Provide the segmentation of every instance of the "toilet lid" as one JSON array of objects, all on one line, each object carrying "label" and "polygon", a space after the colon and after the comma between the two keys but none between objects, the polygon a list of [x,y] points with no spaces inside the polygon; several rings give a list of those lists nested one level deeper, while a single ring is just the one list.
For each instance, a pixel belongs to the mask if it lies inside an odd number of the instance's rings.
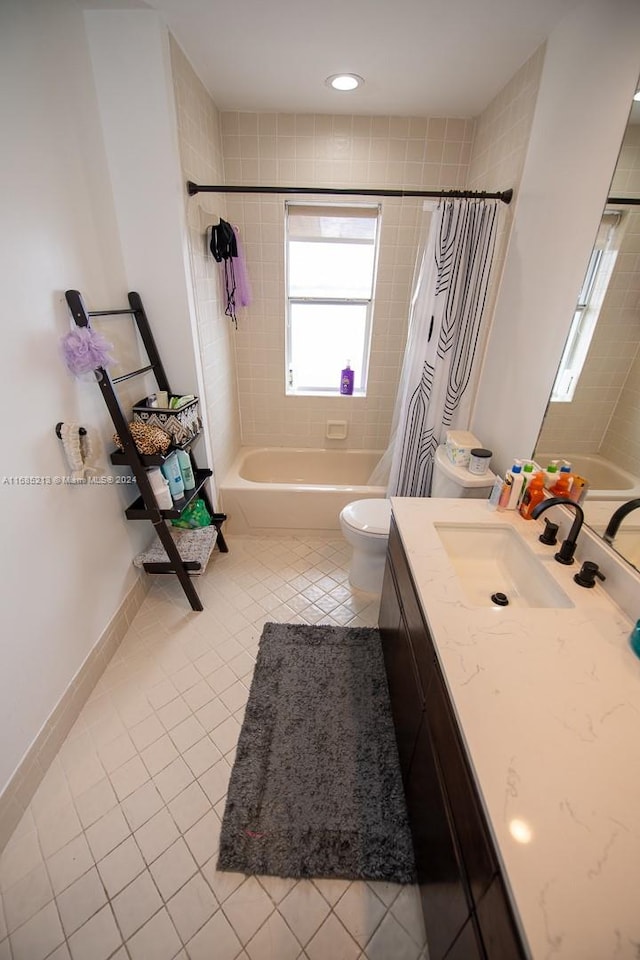
[{"label": "toilet lid", "polygon": [[484,474],[478,475],[471,473],[466,465],[460,466],[452,463],[448,457],[445,445],[439,445],[436,450],[435,459],[438,466],[444,475],[464,488],[487,488],[492,487],[495,480],[495,475],[491,470],[487,469]]},{"label": "toilet lid", "polygon": [[391,505],[389,500],[385,498],[371,498],[351,502],[343,509],[341,515],[344,522],[355,529],[376,535],[388,536],[390,527],[391,513]]}]

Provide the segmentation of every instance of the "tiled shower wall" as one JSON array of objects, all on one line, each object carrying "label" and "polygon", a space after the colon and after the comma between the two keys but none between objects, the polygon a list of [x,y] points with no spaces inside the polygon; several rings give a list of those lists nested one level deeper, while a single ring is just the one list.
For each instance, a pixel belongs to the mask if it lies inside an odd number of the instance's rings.
[{"label": "tiled shower wall", "polygon": [[[375,295],[375,309],[367,397],[285,397],[284,195],[227,197],[229,219],[240,227],[254,294],[253,304],[239,315],[237,338],[237,363],[243,444],[254,445],[383,449],[387,444],[406,336],[407,320],[419,236],[427,220],[421,200],[383,198],[380,254]],[[474,129],[473,121],[460,120],[346,116],[222,113],[223,148],[227,183],[358,188],[453,187],[465,185]],[[325,439],[327,420],[346,420],[349,434],[344,442]],[[346,358],[338,352],[335,359],[337,385]]]},{"label": "tiled shower wall", "polygon": [[[600,453],[640,477],[640,213],[632,207],[628,213],[623,240],[582,373],[572,403],[550,403],[537,448],[549,452]],[[611,196],[640,196],[640,126],[628,127],[610,191]]]},{"label": "tiled shower wall", "polygon": [[[193,279],[197,322],[204,382],[204,405],[214,458],[214,476],[216,488],[224,477],[240,445],[240,428],[238,407],[234,333],[222,306],[216,265],[206,247],[206,227],[226,215],[224,195],[199,194],[186,200],[190,263]],[[218,110],[177,43],[171,38],[170,46],[173,80],[177,112],[179,144],[183,179],[205,184],[224,183],[224,171]]]}]

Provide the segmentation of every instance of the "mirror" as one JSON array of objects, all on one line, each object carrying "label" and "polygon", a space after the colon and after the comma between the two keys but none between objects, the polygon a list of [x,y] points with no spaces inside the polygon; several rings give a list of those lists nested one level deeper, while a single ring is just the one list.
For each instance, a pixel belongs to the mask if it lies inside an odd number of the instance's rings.
[{"label": "mirror", "polygon": [[[634,101],[608,197],[623,198],[637,203],[607,203],[565,349],[533,456],[545,468],[550,459],[567,459],[575,472],[589,480],[589,492],[584,502],[585,520],[594,531],[602,535],[614,510],[623,503],[640,497],[640,102]],[[622,556],[640,570],[640,508],[626,515],[611,546]]]}]

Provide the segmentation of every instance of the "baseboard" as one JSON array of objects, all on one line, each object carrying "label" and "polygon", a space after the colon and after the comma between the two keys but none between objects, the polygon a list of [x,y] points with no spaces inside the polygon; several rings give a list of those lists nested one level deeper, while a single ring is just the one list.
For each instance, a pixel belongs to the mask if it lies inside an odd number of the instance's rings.
[{"label": "baseboard", "polygon": [[29,805],[36,790],[104,670],[123,639],[150,588],[151,578],[142,574],[137,579],[108,625],[92,649],[25,755],[0,796],[0,852],[2,851]]}]

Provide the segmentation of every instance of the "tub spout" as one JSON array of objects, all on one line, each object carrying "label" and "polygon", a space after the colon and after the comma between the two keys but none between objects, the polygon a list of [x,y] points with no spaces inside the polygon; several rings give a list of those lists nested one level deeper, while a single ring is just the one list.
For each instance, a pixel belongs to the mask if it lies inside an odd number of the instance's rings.
[{"label": "tub spout", "polygon": [[626,516],[634,510],[640,508],[640,498],[635,498],[623,504],[615,510],[611,517],[603,535],[603,539],[609,544],[612,544],[622,521]]},{"label": "tub spout", "polygon": [[555,554],[555,558],[558,562],[569,565],[574,563],[574,555],[577,544],[577,538],[584,521],[584,513],[582,507],[574,501],[561,497],[552,497],[542,502],[535,507],[531,514],[532,519],[537,519],[546,509],[557,505],[574,507],[576,515],[568,536],[563,542],[559,551]]}]

